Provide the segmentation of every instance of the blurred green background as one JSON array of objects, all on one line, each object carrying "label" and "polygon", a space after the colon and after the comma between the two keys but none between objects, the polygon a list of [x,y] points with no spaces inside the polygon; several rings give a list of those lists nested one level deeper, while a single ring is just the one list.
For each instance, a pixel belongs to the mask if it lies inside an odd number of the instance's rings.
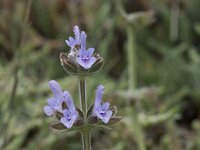
[{"label": "blurred green background", "polygon": [[48,86],[48,81],[54,79],[60,83],[62,88],[71,92],[76,105],[79,106],[78,81],[77,77],[68,75],[63,69],[59,61],[59,53],[70,51],[64,41],[72,34],[73,25],[78,25],[81,29],[86,31],[88,36],[88,47],[94,47],[104,57],[105,65],[102,71],[87,79],[87,94],[89,105],[93,102],[95,95],[95,87],[102,83],[105,87],[104,99],[117,106],[119,115],[123,116],[123,120],[113,126],[111,130],[92,130],[92,145],[94,150],[139,150],[137,143],[138,130],[133,119],[136,114],[146,149],[151,150],[200,150],[200,144],[200,55],[200,10],[200,0],[194,0],[88,0],[0,0],[0,150],[66,150],[70,149],[77,150],[81,149],[81,139],[79,133],[52,130],[49,125],[53,118],[46,117],[43,111],[46,101],[52,94]]}]

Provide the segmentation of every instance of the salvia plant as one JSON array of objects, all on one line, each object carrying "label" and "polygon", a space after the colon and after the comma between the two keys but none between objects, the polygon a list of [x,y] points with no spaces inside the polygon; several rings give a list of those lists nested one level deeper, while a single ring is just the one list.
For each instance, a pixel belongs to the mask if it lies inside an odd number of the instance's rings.
[{"label": "salvia plant", "polygon": [[78,26],[74,26],[74,29],[73,29],[75,37],[69,37],[69,39],[65,41],[70,48],[69,53],[62,52],[60,55],[60,60],[61,64],[66,72],[73,75],[77,75],[80,81],[79,82],[80,106],[81,104],[80,109],[74,105],[72,97],[68,91],[63,91],[59,84],[54,80],[49,81],[49,86],[53,93],[53,97],[47,99],[47,105],[43,107],[45,112],[47,116],[54,116],[56,120],[52,124],[51,122],[51,127],[58,130],[76,130],[80,132],[82,136],[82,144],[83,150],[91,150],[90,132],[92,128],[104,128],[108,129],[112,125],[116,123],[121,120],[121,116],[116,116],[116,107],[112,107],[109,102],[102,102],[103,95],[104,91],[104,85],[99,85],[96,90],[96,94],[94,102],[90,107],[87,107],[86,88],[86,78],[87,76],[98,72],[103,66],[104,62],[102,57],[98,53],[94,53],[95,48],[86,48],[86,40],[87,36],[85,32],[80,30]]}]

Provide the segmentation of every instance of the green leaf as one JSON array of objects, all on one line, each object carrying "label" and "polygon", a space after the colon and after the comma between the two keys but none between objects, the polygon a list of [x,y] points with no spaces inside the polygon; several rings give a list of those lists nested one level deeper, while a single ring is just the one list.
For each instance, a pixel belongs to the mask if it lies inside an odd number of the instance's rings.
[{"label": "green leaf", "polygon": [[55,129],[60,130],[68,129],[61,123],[59,122],[53,122],[55,123],[51,123],[50,126]]},{"label": "green leaf", "polygon": [[98,123],[97,122],[98,120],[96,116],[91,116],[89,117],[87,122],[90,124]]},{"label": "green leaf", "polygon": [[120,121],[122,118],[121,116],[116,116],[118,117],[112,117],[109,121],[107,125],[112,125]]},{"label": "green leaf", "polygon": [[94,105],[92,104],[89,108],[87,112],[87,118],[89,118],[92,114],[93,109]]},{"label": "green leaf", "polygon": [[78,113],[79,118],[83,119],[84,117],[84,115],[80,109],[76,107],[76,109]]},{"label": "green leaf", "polygon": [[111,130],[111,128],[110,127],[105,125],[106,124],[102,125],[98,124],[94,124],[93,126],[92,124],[92,127],[102,129]]},{"label": "green leaf", "polygon": [[84,125],[84,120],[82,119],[77,119],[77,120],[74,124],[73,126],[76,127],[80,127]]},{"label": "green leaf", "polygon": [[97,60],[92,66],[89,70],[89,73],[94,73],[99,71],[103,68],[104,62],[103,58],[98,54],[95,54],[95,57]]}]

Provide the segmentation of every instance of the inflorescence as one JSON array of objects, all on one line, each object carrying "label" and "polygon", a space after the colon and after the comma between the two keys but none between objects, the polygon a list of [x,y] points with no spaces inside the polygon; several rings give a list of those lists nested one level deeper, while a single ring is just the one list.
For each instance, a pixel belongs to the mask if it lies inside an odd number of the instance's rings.
[{"label": "inflorescence", "polygon": [[[53,93],[53,97],[47,99],[47,104],[44,108],[44,111],[47,116],[55,116],[57,121],[57,122],[51,125],[54,129],[69,129],[73,127],[76,128],[76,127],[81,128],[85,128],[85,126],[90,126],[90,127],[94,126],[96,127],[104,125],[106,126],[111,125],[122,119],[116,116],[115,117],[116,107],[111,107],[109,102],[102,103],[102,100],[104,89],[103,85],[99,85],[96,90],[96,96],[94,104],[88,108],[88,112],[87,112],[84,117],[84,113],[74,105],[72,97],[68,91],[63,91],[59,84],[54,80],[49,81],[49,86]],[[95,48],[86,48],[86,40],[87,36],[85,32],[80,30],[78,26],[74,26],[74,32],[75,38],[71,37],[67,40],[65,40],[66,44],[70,47],[70,51],[67,53],[61,53],[60,56],[61,65],[63,66],[64,70],[71,74],[75,74],[80,77],[84,77],[90,74],[98,71],[102,68],[103,64],[103,58],[98,54],[94,52]],[[87,118],[86,125],[84,119],[84,118]]]}]

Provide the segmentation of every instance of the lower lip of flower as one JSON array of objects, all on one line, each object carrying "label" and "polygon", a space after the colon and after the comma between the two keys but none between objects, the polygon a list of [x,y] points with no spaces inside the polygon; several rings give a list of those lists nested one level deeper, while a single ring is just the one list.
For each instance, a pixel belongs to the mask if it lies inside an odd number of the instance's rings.
[{"label": "lower lip of flower", "polygon": [[103,111],[99,113],[103,116],[105,116],[106,112],[104,111]]},{"label": "lower lip of flower", "polygon": [[90,59],[87,57],[86,57],[81,59],[85,62],[86,62]]},{"label": "lower lip of flower", "polygon": [[67,120],[70,121],[71,119],[71,117],[67,117]]}]

